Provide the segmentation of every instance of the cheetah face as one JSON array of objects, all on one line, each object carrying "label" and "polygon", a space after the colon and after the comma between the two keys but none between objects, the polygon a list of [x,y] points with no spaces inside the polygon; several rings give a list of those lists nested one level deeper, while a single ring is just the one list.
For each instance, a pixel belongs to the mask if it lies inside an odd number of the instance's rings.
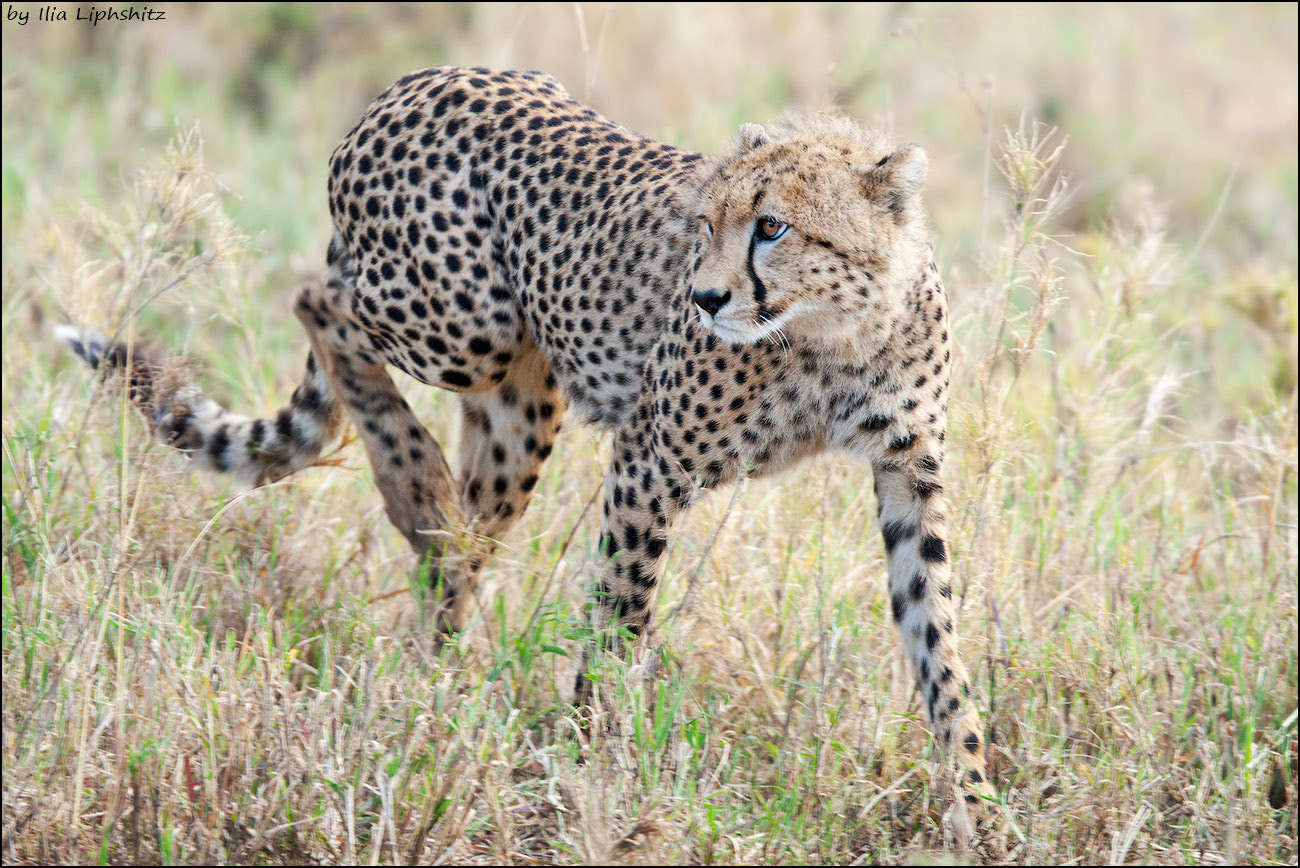
[{"label": "cheetah face", "polygon": [[724,237],[715,239],[713,224],[707,216],[701,216],[701,228],[706,237],[702,271],[697,271],[690,295],[699,312],[701,322],[727,341],[737,343],[753,343],[782,329],[793,307],[788,300],[773,298],[767,287],[774,267],[783,258],[776,246],[790,235],[791,227],[779,214],[766,213],[736,226],[728,226]]},{"label": "cheetah face", "polygon": [[725,341],[741,345],[799,335],[818,342],[839,342],[892,326],[908,287],[928,260],[928,233],[918,191],[928,164],[923,150],[910,146],[897,151],[873,137],[804,139],[796,134],[775,140],[748,127],[742,128],[741,153],[718,166],[704,182],[699,205],[699,236],[687,293],[701,323]]}]

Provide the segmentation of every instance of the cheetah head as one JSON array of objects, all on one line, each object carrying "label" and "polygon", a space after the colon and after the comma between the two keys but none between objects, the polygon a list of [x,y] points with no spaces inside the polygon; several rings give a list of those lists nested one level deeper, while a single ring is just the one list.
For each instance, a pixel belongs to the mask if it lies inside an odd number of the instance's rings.
[{"label": "cheetah head", "polygon": [[802,336],[812,341],[841,343],[873,335],[884,336],[898,319],[908,289],[929,262],[929,237],[920,191],[929,163],[923,149],[913,145],[899,149],[841,117],[817,116],[771,132],[751,123],[742,127],[735,152],[721,158],[704,177],[699,196],[699,238],[687,288],[702,323],[728,342],[752,345],[771,336]]}]

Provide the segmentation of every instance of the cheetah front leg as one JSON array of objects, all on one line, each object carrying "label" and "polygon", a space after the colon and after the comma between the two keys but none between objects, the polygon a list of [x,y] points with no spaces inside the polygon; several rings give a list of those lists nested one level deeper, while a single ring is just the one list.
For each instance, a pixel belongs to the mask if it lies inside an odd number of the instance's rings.
[{"label": "cheetah front leg", "polygon": [[[610,470],[606,475],[597,574],[592,592],[593,626],[600,634],[599,645],[613,651],[620,645],[611,631],[620,627],[639,637],[651,623],[659,576],[665,557],[669,533],[678,515],[691,502],[696,485],[676,459],[653,448],[651,432],[631,426],[618,432],[613,445]],[[583,706],[592,700],[592,682],[587,673],[594,647],[583,647],[574,684],[574,705]]]},{"label": "cheetah front leg", "polygon": [[953,821],[959,835],[968,838],[973,830],[971,818],[981,816],[981,797],[994,795],[987,777],[978,713],[969,700],[969,676],[959,654],[951,581],[939,445],[936,441],[929,450],[920,443],[905,463],[876,463],[874,467],[880,526],[886,548],[891,609],[916,674],[929,727],[945,752],[955,758],[961,770],[959,791],[964,798],[957,805]]},{"label": "cheetah front leg", "polygon": [[347,313],[343,283],[332,279],[324,288],[308,287],[300,294],[294,310],[308,334],[315,355],[327,377],[334,395],[343,402],[368,453],[375,481],[384,501],[387,515],[428,567],[431,584],[440,591],[436,620],[438,630],[447,634],[462,627],[465,594],[460,593],[472,572],[460,532],[464,525],[457,485],[440,446],[419,421],[380,362],[375,358],[363,333]]}]

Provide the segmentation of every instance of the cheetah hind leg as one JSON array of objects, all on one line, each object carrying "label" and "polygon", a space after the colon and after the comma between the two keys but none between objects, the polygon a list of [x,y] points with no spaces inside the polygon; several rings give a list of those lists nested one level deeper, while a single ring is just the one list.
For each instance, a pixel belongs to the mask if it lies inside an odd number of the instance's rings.
[{"label": "cheetah hind leg", "polygon": [[505,372],[503,380],[488,393],[462,393],[461,460],[461,505],[468,524],[473,552],[467,567],[475,573],[508,529],[523,515],[537,482],[541,466],[551,453],[565,409],[564,397],[553,376],[547,359],[528,337]]},{"label": "cheetah hind leg", "polygon": [[453,633],[464,627],[468,586],[474,573],[472,546],[466,542],[458,486],[438,443],[419,421],[384,368],[383,361],[373,355],[365,335],[347,313],[344,288],[340,281],[331,281],[322,289],[307,287],[299,296],[294,310],[309,335],[314,355],[352,420],[365,447],[390,521],[406,538],[420,558],[419,575],[426,575],[435,592],[435,625],[441,636]]}]

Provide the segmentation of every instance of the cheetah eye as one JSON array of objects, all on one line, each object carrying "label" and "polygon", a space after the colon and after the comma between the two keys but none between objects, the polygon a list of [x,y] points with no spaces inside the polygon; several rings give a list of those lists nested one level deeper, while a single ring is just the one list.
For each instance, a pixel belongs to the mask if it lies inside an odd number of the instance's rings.
[{"label": "cheetah eye", "polygon": [[774,241],[780,238],[788,229],[788,224],[783,223],[771,217],[762,217],[758,219],[756,226],[756,233],[759,240],[764,241]]}]

